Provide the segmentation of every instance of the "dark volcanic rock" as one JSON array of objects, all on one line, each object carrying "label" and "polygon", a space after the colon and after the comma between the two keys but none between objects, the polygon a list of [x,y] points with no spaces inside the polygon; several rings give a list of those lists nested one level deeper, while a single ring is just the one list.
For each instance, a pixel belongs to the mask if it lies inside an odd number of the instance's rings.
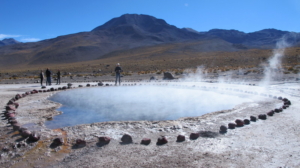
[{"label": "dark volcanic rock", "polygon": [[190,139],[193,140],[194,140],[198,138],[199,138],[200,134],[198,133],[191,133],[190,135]]},{"label": "dark volcanic rock", "polygon": [[273,116],[274,114],[274,110],[272,110],[268,112],[267,115],[269,116]]},{"label": "dark volcanic rock", "polygon": [[235,123],[229,123],[228,126],[229,129],[235,129],[236,125]]},{"label": "dark volcanic rock", "polygon": [[151,139],[147,138],[143,138],[141,141],[141,144],[145,145],[149,145],[151,143]]},{"label": "dark volcanic rock", "polygon": [[157,141],[157,145],[162,145],[168,143],[168,142],[165,136],[160,136],[162,137],[159,137]]},{"label": "dark volcanic rock", "polygon": [[178,135],[177,138],[177,142],[181,142],[185,141],[185,136],[183,135]]},{"label": "dark volcanic rock", "polygon": [[6,109],[6,111],[12,110],[15,111],[16,109],[14,105],[7,105],[5,109]]},{"label": "dark volcanic rock", "polygon": [[250,121],[256,122],[255,121],[258,119],[254,116],[250,116]]},{"label": "dark volcanic rock", "polygon": [[163,79],[166,80],[177,79],[169,72],[164,72],[164,74]]},{"label": "dark volcanic rock", "polygon": [[13,100],[9,100],[7,104],[7,105],[11,105],[15,103],[14,102]]},{"label": "dark volcanic rock", "polygon": [[239,119],[236,119],[235,122],[237,127],[243,127],[244,125],[244,124],[243,120]]},{"label": "dark volcanic rock", "polygon": [[248,119],[244,119],[244,124],[246,125],[250,124],[250,120]]},{"label": "dark volcanic rock", "polygon": [[99,81],[98,86],[103,86],[104,85],[101,81],[100,83]]},{"label": "dark volcanic rock", "polygon": [[55,138],[53,141],[52,145],[59,146],[63,144],[64,142],[63,138],[61,137],[57,137],[59,138]]},{"label": "dark volcanic rock", "polygon": [[257,117],[262,120],[266,120],[267,118],[266,114],[261,114]]},{"label": "dark volcanic rock", "polygon": [[75,147],[80,147],[78,148],[86,146],[86,141],[81,139],[76,139]]},{"label": "dark volcanic rock", "polygon": [[126,143],[132,143],[132,137],[130,135],[126,134],[124,134],[121,139],[122,143],[128,144]]},{"label": "dark volcanic rock", "polygon": [[16,131],[18,131],[21,127],[21,125],[17,123],[13,125],[11,126],[13,126],[13,130]]},{"label": "dark volcanic rock", "polygon": [[220,128],[220,133],[226,133],[227,131],[227,127],[223,125],[221,125]]},{"label": "dark volcanic rock", "polygon": [[40,134],[36,133],[37,132],[32,132],[29,136],[28,140],[32,142],[35,142],[39,140],[40,138]]},{"label": "dark volcanic rock", "polygon": [[104,137],[106,136],[102,137],[99,137],[99,142],[107,144],[111,141],[111,138],[109,137]]},{"label": "dark volcanic rock", "polygon": [[31,134],[32,133],[28,130],[25,130],[20,133],[23,138],[26,138],[30,136]]}]

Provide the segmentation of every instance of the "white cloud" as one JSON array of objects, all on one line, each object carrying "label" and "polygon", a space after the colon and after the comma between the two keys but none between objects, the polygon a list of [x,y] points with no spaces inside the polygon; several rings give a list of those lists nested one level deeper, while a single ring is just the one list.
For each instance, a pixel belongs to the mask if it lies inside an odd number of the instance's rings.
[{"label": "white cloud", "polygon": [[187,7],[190,5],[187,3],[185,3],[184,6]]},{"label": "white cloud", "polygon": [[19,40],[22,42],[34,42],[39,41],[42,39],[36,38],[23,38]]},{"label": "white cloud", "polygon": [[0,40],[4,39],[5,38],[12,38],[19,37],[22,35],[14,35],[4,34],[0,34]]}]

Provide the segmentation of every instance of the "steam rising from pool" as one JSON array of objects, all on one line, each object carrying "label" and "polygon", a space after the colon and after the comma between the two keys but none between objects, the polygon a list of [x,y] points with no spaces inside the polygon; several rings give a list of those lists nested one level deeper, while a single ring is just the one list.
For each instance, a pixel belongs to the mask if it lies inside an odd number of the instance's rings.
[{"label": "steam rising from pool", "polygon": [[157,120],[174,120],[183,117],[191,117],[200,116],[207,113],[226,109],[230,109],[239,104],[252,101],[251,99],[230,95],[221,94],[214,92],[210,92],[193,89],[163,87],[147,86],[132,86],[128,87],[112,87],[90,88],[71,90],[64,92],[59,92],[49,99],[64,104],[58,111],[63,111],[63,114],[55,117],[53,121],[46,122],[46,126],[49,128],[59,128],[67,126],[72,126],[80,124],[109,121],[125,121],[146,120],[150,121]]}]

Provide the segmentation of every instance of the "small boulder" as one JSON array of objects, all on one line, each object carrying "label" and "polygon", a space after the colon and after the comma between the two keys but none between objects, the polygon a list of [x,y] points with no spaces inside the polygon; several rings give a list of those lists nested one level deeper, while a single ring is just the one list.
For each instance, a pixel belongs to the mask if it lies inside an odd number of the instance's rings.
[{"label": "small boulder", "polygon": [[244,124],[243,120],[239,119],[236,119],[235,122],[237,127],[243,127],[244,125]]},{"label": "small boulder", "polygon": [[19,108],[19,103],[15,102],[13,104],[17,110],[18,106]]},{"label": "small boulder", "polygon": [[15,101],[9,100],[7,104],[7,105],[11,105],[15,103],[13,102]]},{"label": "small boulder", "polygon": [[11,125],[18,124],[17,120],[10,120],[9,122]]},{"label": "small boulder", "polygon": [[200,134],[198,133],[191,133],[190,135],[190,139],[193,140],[194,140],[198,138],[199,138]]},{"label": "small boulder", "polygon": [[267,115],[269,116],[273,116],[274,114],[274,110],[272,110],[268,112]]},{"label": "small boulder", "polygon": [[162,145],[168,143],[168,142],[165,136],[160,136],[162,137],[159,137],[157,141],[157,145]]},{"label": "small boulder", "polygon": [[110,143],[111,138],[109,137],[104,137],[106,136],[102,137],[99,137],[99,142],[102,143],[106,144]]},{"label": "small boulder", "polygon": [[75,145],[77,147],[82,147],[86,146],[86,141],[81,139],[77,139]]},{"label": "small boulder", "polygon": [[163,76],[164,74],[163,78],[164,80],[168,80],[177,79],[169,72],[164,72]]},{"label": "small boulder", "polygon": [[16,109],[14,105],[7,105],[5,109],[7,111],[11,110],[13,111],[17,110]]},{"label": "small boulder", "polygon": [[254,116],[250,116],[250,121],[256,122],[255,121],[258,119]]},{"label": "small boulder", "polygon": [[13,130],[16,131],[18,131],[21,127],[21,125],[17,123],[12,125],[13,126]]},{"label": "small boulder", "polygon": [[132,143],[132,137],[130,135],[126,134],[124,134],[121,139],[122,142],[125,143]]},{"label": "small boulder", "polygon": [[29,130],[25,130],[21,132],[21,136],[24,138],[26,138],[30,136],[31,132]]},{"label": "small boulder", "polygon": [[40,138],[40,134],[36,133],[37,132],[32,132],[29,136],[28,140],[32,142],[35,142],[39,140]]},{"label": "small boulder", "polygon": [[62,145],[64,142],[63,138],[59,137],[57,138],[55,138],[52,143],[53,145],[58,146]]},{"label": "small boulder", "polygon": [[244,119],[244,123],[245,125],[249,125],[250,124],[250,120],[248,119]]},{"label": "small boulder", "polygon": [[185,141],[185,136],[183,135],[178,135],[177,138],[177,142],[181,142]]},{"label": "small boulder", "polygon": [[261,114],[257,116],[259,117],[258,118],[262,120],[266,120],[267,118],[266,114]]},{"label": "small boulder", "polygon": [[145,145],[149,145],[151,143],[151,139],[147,138],[143,138],[141,141],[141,144]]},{"label": "small boulder", "polygon": [[227,131],[227,127],[223,125],[221,125],[220,128],[220,133],[226,133]]},{"label": "small boulder", "polygon": [[228,126],[229,129],[235,129],[236,125],[235,123],[229,123]]}]

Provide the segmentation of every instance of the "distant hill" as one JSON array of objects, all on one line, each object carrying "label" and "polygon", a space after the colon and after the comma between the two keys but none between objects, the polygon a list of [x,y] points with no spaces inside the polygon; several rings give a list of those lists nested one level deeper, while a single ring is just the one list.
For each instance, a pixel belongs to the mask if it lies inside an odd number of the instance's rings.
[{"label": "distant hill", "polygon": [[12,38],[6,38],[2,40],[0,40],[0,47],[3,46],[15,44],[21,43],[20,42]]},{"label": "distant hill", "polygon": [[[7,67],[21,65],[57,64],[80,62],[110,57],[114,57],[113,53],[120,51],[124,51],[141,47],[154,46],[175,43],[173,44],[195,43],[195,45],[184,46],[189,47],[189,51],[200,52],[229,51],[236,51],[257,48],[266,48],[270,49],[275,47],[276,41],[286,34],[290,34],[290,32],[271,29],[267,29],[251,33],[246,33],[235,30],[228,30],[214,29],[207,32],[198,32],[190,28],[185,28],[181,29],[169,24],[165,21],[148,15],[126,14],[119,17],[114,18],[102,25],[95,28],[88,32],[83,32],[61,36],[37,42],[25,43],[21,43],[17,42],[13,44],[7,45],[9,40],[5,40],[6,43],[0,47],[0,66]],[[186,48],[178,46],[177,48],[171,51],[180,53]],[[293,44],[299,44],[299,33],[295,33],[297,37],[293,39]]]}]

